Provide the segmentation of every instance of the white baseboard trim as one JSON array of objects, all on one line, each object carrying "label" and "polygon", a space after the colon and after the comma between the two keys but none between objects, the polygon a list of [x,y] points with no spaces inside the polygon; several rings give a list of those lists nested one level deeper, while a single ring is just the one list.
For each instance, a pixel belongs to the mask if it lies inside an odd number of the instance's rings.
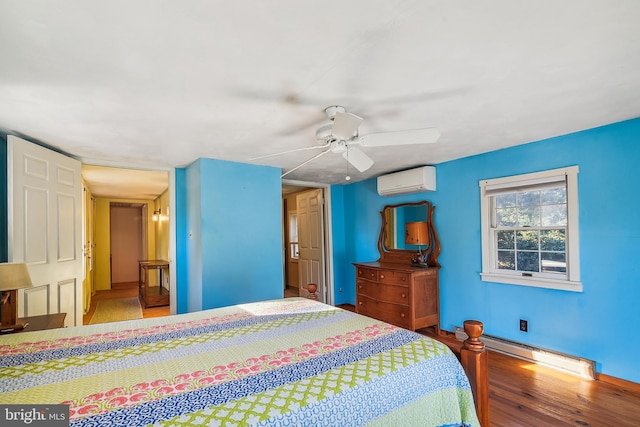
[{"label": "white baseboard trim", "polygon": [[[595,363],[594,361],[545,349],[532,346],[498,337],[483,334],[480,338],[487,348],[496,351],[525,360],[543,365],[585,378],[590,379],[596,379]],[[468,338],[462,327],[456,327],[455,334],[457,340],[463,341]]]}]

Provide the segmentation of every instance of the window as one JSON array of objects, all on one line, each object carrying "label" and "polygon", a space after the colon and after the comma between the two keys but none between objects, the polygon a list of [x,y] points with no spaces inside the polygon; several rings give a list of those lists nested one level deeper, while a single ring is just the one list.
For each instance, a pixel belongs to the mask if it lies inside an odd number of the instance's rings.
[{"label": "window", "polygon": [[297,213],[289,213],[289,243],[290,257],[293,259],[298,259],[299,257],[298,235],[297,218]]},{"label": "window", "polygon": [[482,281],[551,288],[581,292],[579,260],[577,166],[517,176],[484,180],[480,181],[481,193],[482,257]]}]

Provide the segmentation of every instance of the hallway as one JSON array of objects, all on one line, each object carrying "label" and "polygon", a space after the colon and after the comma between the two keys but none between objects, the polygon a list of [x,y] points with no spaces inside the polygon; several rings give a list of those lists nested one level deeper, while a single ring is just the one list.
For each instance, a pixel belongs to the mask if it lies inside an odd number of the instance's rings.
[{"label": "hallway", "polygon": [[[95,310],[98,301],[110,299],[136,297],[138,296],[138,282],[129,282],[127,283],[119,283],[113,284],[111,290],[98,291],[92,296],[90,309],[83,317],[83,324],[88,325]],[[170,313],[170,308],[168,305],[158,307],[142,308],[144,318],[159,317],[168,316]]]}]

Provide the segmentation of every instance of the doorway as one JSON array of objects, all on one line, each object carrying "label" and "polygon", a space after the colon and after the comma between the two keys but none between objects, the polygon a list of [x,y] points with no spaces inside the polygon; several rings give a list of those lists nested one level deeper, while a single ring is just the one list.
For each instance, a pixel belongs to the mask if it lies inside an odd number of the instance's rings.
[{"label": "doorway", "polygon": [[322,184],[294,182],[283,182],[282,191],[283,215],[283,279],[284,297],[308,297],[307,284],[312,283],[318,284],[317,296],[320,301],[333,305],[333,289],[331,252],[331,228],[329,199],[331,194],[329,186]]},{"label": "doorway", "polygon": [[[169,271],[175,271],[175,240],[171,238],[175,232],[175,224],[172,212],[175,212],[175,171],[140,170],[91,165],[83,165],[82,169],[84,181],[94,206],[86,210],[85,221],[92,222],[95,235],[95,242],[86,244],[93,249],[91,253],[96,273],[84,318],[84,324],[88,323],[99,302],[110,299],[138,297],[139,260],[169,260],[170,266]],[[167,274],[163,283],[170,293],[169,305],[142,309],[143,317],[156,317],[174,314],[176,310],[175,291],[175,274]]]}]

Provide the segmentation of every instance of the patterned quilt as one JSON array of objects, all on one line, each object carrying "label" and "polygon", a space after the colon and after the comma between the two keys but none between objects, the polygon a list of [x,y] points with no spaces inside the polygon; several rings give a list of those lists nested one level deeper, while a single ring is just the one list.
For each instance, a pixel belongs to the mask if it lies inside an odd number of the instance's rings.
[{"label": "patterned quilt", "polygon": [[193,426],[357,426],[479,426],[468,381],[456,357],[443,344],[410,331],[307,299],[294,298],[240,305],[174,316],[0,336],[0,404],[69,404],[71,426]]}]

